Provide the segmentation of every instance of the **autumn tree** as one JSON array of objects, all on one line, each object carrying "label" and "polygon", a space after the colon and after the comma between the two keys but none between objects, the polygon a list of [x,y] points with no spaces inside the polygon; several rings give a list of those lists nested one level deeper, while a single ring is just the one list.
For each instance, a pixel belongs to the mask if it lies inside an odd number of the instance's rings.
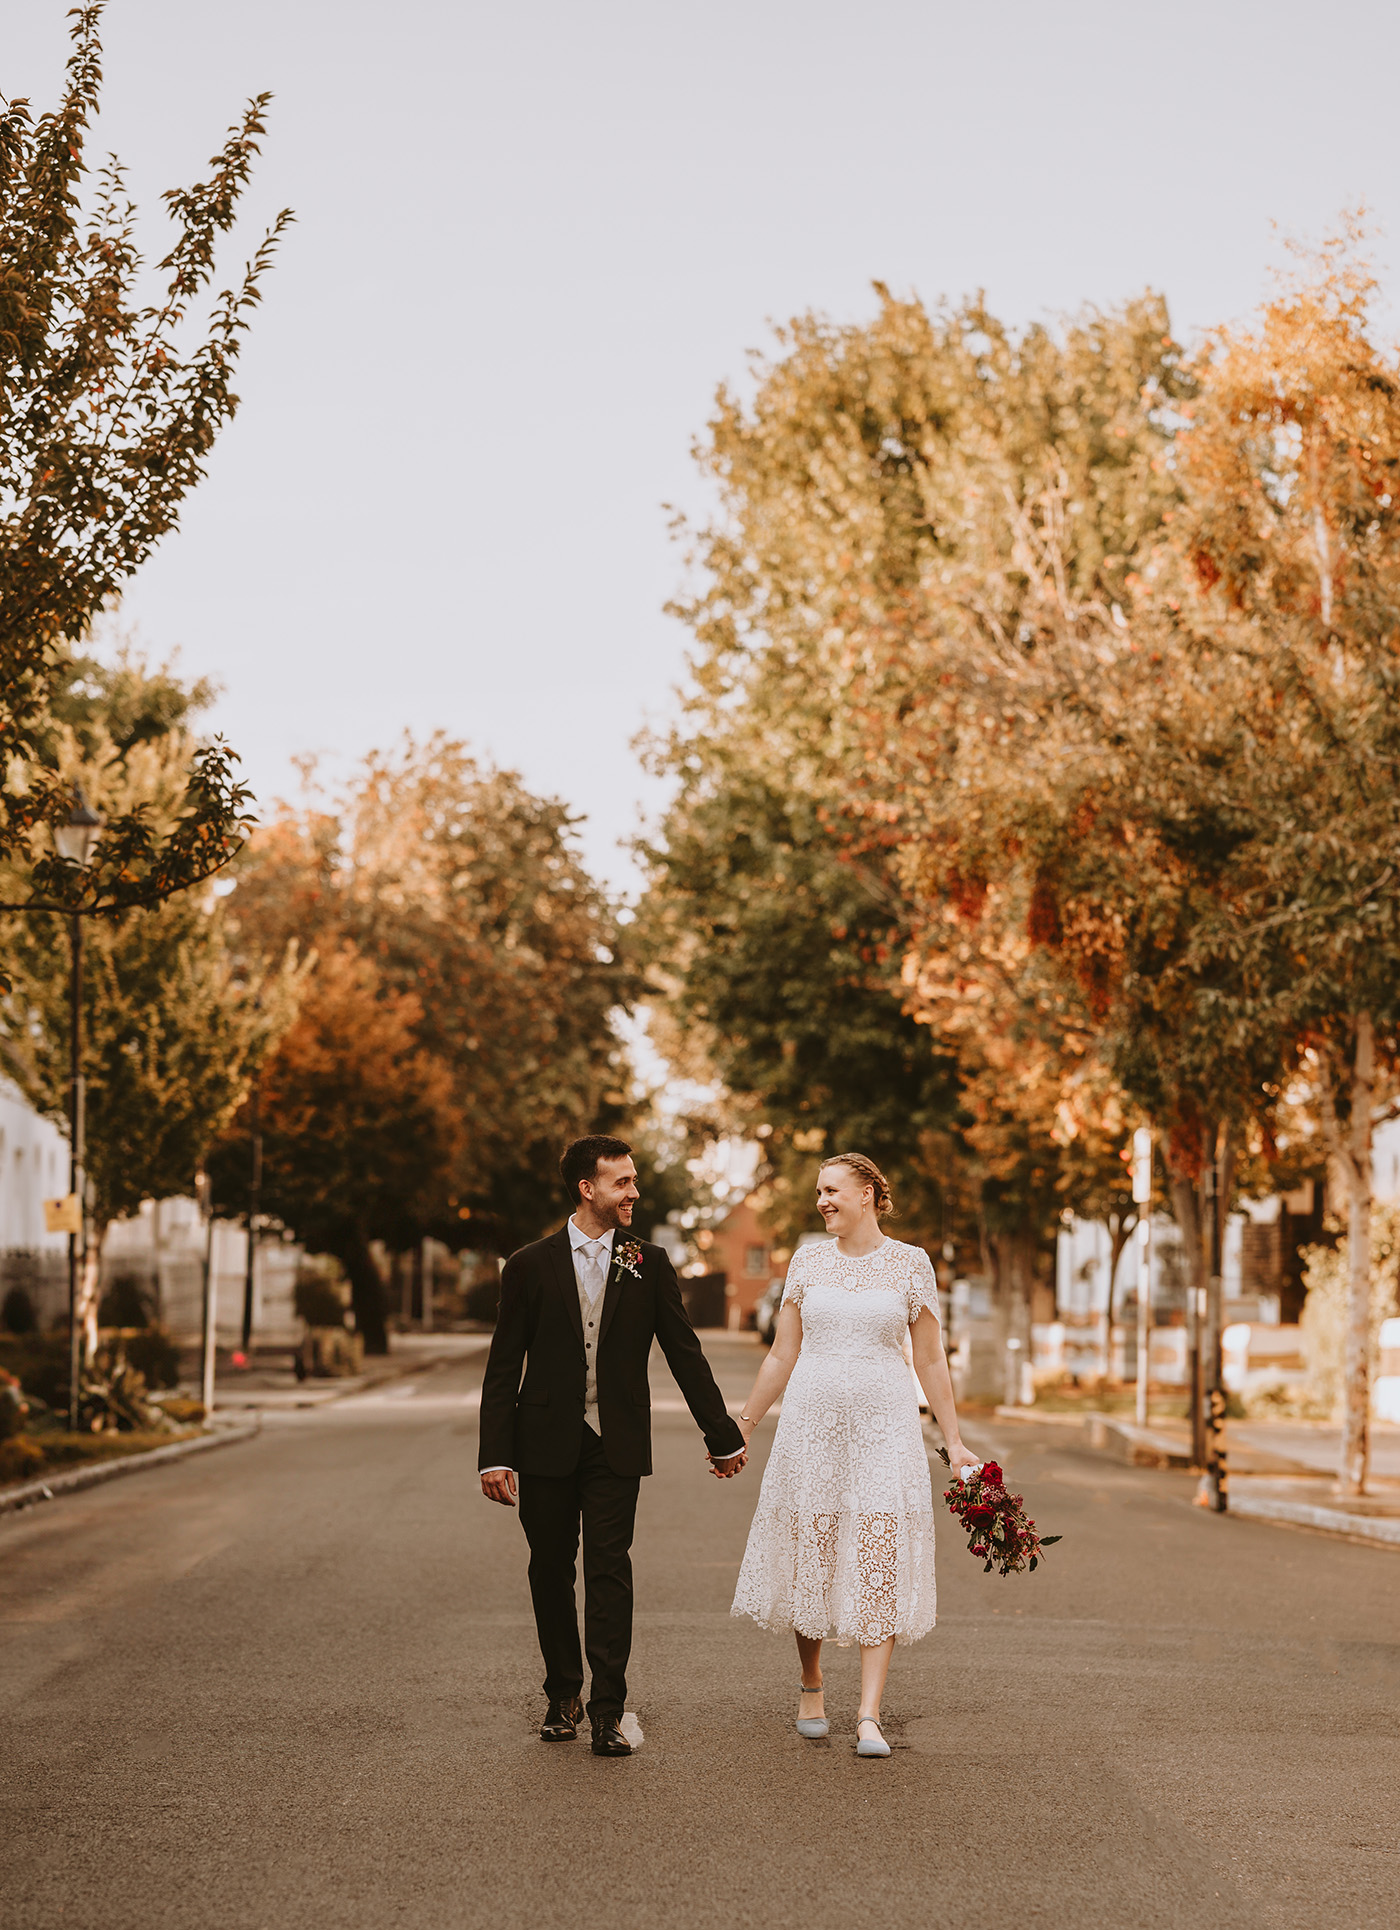
[{"label": "autumn tree", "polygon": [[1316,1076],[1325,1145],[1347,1192],[1349,1296],[1341,1480],[1345,1492],[1363,1492],[1369,1463],[1372,1130],[1400,1069],[1400,903],[1392,886],[1400,870],[1400,805],[1392,775],[1400,766],[1400,630],[1400,359],[1372,339],[1373,278],[1355,254],[1356,228],[1351,223],[1268,302],[1254,329],[1219,331],[1202,357],[1200,398],[1182,445],[1183,512],[1168,561],[1158,574],[1156,647],[1200,716],[1210,715],[1210,757],[1193,756],[1173,718],[1158,718],[1152,744],[1160,791],[1179,794],[1186,778],[1236,827],[1222,891],[1213,897],[1193,943],[1196,965],[1219,978],[1213,1009],[1221,1030],[1247,1035],[1264,1023],[1281,1031],[1290,1061]]},{"label": "autumn tree", "polygon": [[564,1209],[556,1167],[561,1143],[580,1132],[622,1121],[631,1075],[611,1015],[630,995],[612,910],[581,864],[566,807],[531,794],[513,774],[483,768],[459,744],[441,736],[369,758],[343,796],[324,808],[284,813],[259,832],[237,871],[238,887],[229,902],[240,944],[250,956],[277,958],[291,939],[325,957],[348,948],[370,969],[383,996],[414,1000],[413,1038],[449,1078],[453,1106],[465,1123],[436,1196],[417,1189],[399,1224],[453,1243],[502,1252],[545,1229]]},{"label": "autumn tree", "polygon": [[[722,392],[701,458],[719,489],[724,514],[694,539],[701,586],[681,609],[699,643],[687,720],[663,759],[680,776],[686,820],[668,822],[663,848],[691,825],[726,795],[738,770],[798,810],[823,842],[822,891],[844,873],[875,882],[889,974],[870,1010],[872,1026],[895,1038],[918,1020],[927,1067],[957,1065],[952,1117],[963,1166],[977,1172],[980,1227],[1004,1321],[1023,1325],[1029,1283],[1064,1208],[1121,1185],[1121,1165],[1104,1129],[1082,1132],[1074,1102],[1112,1082],[1084,1076],[1093,1029],[1079,997],[1027,984],[1024,937],[972,874],[941,896],[936,921],[907,866],[903,752],[917,757],[926,790],[949,783],[955,739],[927,729],[926,692],[939,692],[980,628],[1013,647],[1026,643],[1028,597],[1014,513],[1053,479],[1064,482],[1062,559],[1073,593],[1120,599],[1135,556],[1174,499],[1168,414],[1185,389],[1162,304],[1149,297],[1114,316],[1089,315],[1061,335],[1034,328],[1017,340],[978,302],[935,314],[881,292],[880,314],[869,326],[840,328],[806,316],[783,332],[777,357],[758,366],[752,403]],[[700,908],[678,957],[697,986],[717,945]],[[811,928],[811,967],[835,953],[841,914]],[[958,1000],[936,996],[934,955],[941,947]],[[965,916],[960,934],[949,932],[941,908],[951,904]],[[745,922],[760,933],[756,891],[744,906]]]},{"label": "autumn tree", "polygon": [[236,286],[216,296],[205,329],[191,328],[191,308],[212,282],[217,237],[231,228],[264,129],[265,95],[251,101],[199,184],[166,194],[176,242],[157,265],[165,290],[153,305],[137,299],[143,268],[122,169],[113,159],[93,179],[85,146],[101,90],[100,4],[76,8],[64,96],[56,110],[35,115],[26,99],[10,100],[0,112],[0,747],[7,773],[0,795],[0,856],[17,862],[25,875],[25,900],[91,909],[153,903],[219,869],[240,841],[247,797],[220,742],[196,746],[179,798],[157,826],[138,800],[110,818],[91,869],[79,871],[58,857],[44,828],[66,817],[73,801],[63,775],[43,757],[49,703],[69,650],[177,520],[181,503],[200,478],[215,437],[239,405],[230,383],[243,335],[287,214],[280,215]]},{"label": "autumn tree", "polygon": [[[1082,1002],[1100,1054],[1134,1104],[1166,1126],[1175,1202],[1199,1281],[1225,1209],[1244,1132],[1270,1143],[1289,1080],[1315,1077],[1325,1140],[1350,1193],[1349,1245],[1355,1290],[1342,1477],[1352,1493],[1365,1485],[1371,1133],[1381,1089],[1395,1063],[1397,939],[1390,882],[1399,856],[1394,789],[1379,777],[1395,763],[1396,447],[1397,368],[1367,334],[1368,279],[1339,247],[1267,307],[1256,330],[1218,332],[1195,361],[1171,464],[1179,497],[1123,577],[1120,603],[1107,583],[1077,586],[1066,559],[1075,484],[1063,474],[1005,510],[1005,542],[1020,617],[1015,632],[988,617],[1002,593],[981,583],[958,609],[871,631],[858,692],[878,773],[872,815],[897,814],[902,876],[935,930],[950,903],[996,908]],[[1219,1341],[1219,1262],[1213,1268],[1212,1347]]]},{"label": "autumn tree", "polygon": [[[442,1208],[465,1132],[448,1065],[420,1043],[421,1003],[414,995],[387,987],[371,962],[344,946],[323,951],[301,989],[298,1015],[270,1054],[258,1062],[263,1209],[286,1226],[310,1250],[339,1258],[349,1279],[356,1325],[370,1354],[388,1351],[385,1282],[370,1247],[377,1240],[401,1248]],[[246,1111],[235,1118],[210,1159],[216,1199],[233,1212],[243,1203],[248,1125]]]}]

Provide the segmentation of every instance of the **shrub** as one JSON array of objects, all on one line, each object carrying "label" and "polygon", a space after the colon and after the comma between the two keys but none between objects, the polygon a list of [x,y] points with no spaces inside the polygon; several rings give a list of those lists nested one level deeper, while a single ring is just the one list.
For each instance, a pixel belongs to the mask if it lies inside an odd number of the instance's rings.
[{"label": "shrub", "polygon": [[125,1342],[125,1356],[130,1365],[140,1373],[149,1387],[174,1388],[180,1380],[181,1354],[178,1346],[166,1329],[156,1323],[151,1323]]},{"label": "shrub", "polygon": [[151,1320],[152,1312],[147,1293],[139,1280],[131,1276],[117,1276],[110,1282],[99,1303],[98,1325],[107,1328],[145,1328]]},{"label": "shrub", "polygon": [[345,1322],[345,1305],[335,1286],[322,1275],[309,1273],[299,1276],[295,1286],[295,1311],[310,1327],[342,1327]]},{"label": "shrub", "polygon": [[[1345,1336],[1347,1321],[1347,1244],[1344,1238],[1336,1247],[1313,1246],[1304,1250],[1306,1298],[1300,1322],[1309,1401],[1330,1419],[1340,1418],[1344,1395]],[[1374,1376],[1379,1360],[1379,1329],[1382,1321],[1397,1312],[1397,1284],[1400,1280],[1400,1202],[1377,1203],[1372,1209],[1371,1340],[1371,1371]]]},{"label": "shrub", "polygon": [[0,1441],[7,1440],[20,1432],[27,1414],[27,1407],[18,1378],[0,1369]]},{"label": "shrub", "polygon": [[1294,1383],[1282,1380],[1258,1386],[1244,1401],[1246,1417],[1250,1419],[1325,1419],[1329,1416],[1303,1388]]},{"label": "shrub", "polygon": [[99,1349],[90,1369],[84,1373],[80,1384],[79,1425],[84,1432],[150,1430],[165,1425],[165,1417],[148,1402],[145,1377],[126,1360],[112,1357],[106,1349]]},{"label": "shrub", "polygon": [[29,1335],[37,1331],[38,1321],[33,1301],[27,1289],[21,1285],[14,1285],[8,1291],[0,1308],[0,1324],[10,1333],[19,1336]]},{"label": "shrub", "polygon": [[42,1449],[22,1435],[0,1441],[0,1483],[10,1483],[31,1480],[37,1477],[46,1466],[46,1457]]},{"label": "shrub", "polygon": [[67,1411],[69,1368],[68,1340],[65,1331],[57,1330],[46,1336],[0,1337],[0,1367],[18,1378],[27,1395],[35,1396],[51,1408]]}]

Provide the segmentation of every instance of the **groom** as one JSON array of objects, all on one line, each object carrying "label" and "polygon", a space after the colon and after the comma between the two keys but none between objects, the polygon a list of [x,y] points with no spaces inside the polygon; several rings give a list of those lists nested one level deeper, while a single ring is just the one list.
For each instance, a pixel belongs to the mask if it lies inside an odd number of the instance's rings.
[{"label": "groom", "polygon": [[562,1230],[511,1255],[502,1272],[499,1315],[482,1386],[479,1464],[484,1495],[514,1507],[518,1474],[520,1516],[530,1550],[529,1578],[549,1705],[540,1733],[545,1740],[574,1739],[582,1716],[583,1669],[575,1597],[575,1563],[582,1525],[584,1584],[584,1643],[592,1679],[588,1709],[594,1755],[625,1756],[632,1750],[621,1729],[632,1628],[631,1546],[640,1477],[651,1472],[648,1355],[656,1339],[703,1435],[714,1473],[725,1478],[742,1470],[746,1457],[742,1432],[727,1410],[683,1306],[675,1272],[665,1251],[629,1233],[638,1191],[630,1147],[622,1139],[592,1134],[567,1146],[560,1169],[575,1211]]}]

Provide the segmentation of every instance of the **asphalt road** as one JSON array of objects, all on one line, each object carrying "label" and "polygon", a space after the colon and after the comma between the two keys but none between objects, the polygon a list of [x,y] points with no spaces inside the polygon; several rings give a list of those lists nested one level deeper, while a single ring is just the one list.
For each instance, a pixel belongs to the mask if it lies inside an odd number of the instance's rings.
[{"label": "asphalt road", "polygon": [[[949,1529],[939,1537],[940,1627],[894,1660],[886,1708],[891,1760],[855,1758],[856,1654],[829,1652],[830,1742],[804,1744],[792,1730],[798,1674],[791,1645],[727,1615],[758,1476],[713,1482],[663,1366],[656,1371],[658,1475],[643,1485],[636,1552],[638,1610],[631,1699],[646,1741],[626,1762],[535,1739],[542,1702],[518,1522],[479,1498],[475,1477],[477,1364],[442,1369],[324,1410],[273,1419],[256,1442],[0,1519],[0,1886],[5,1923],[91,1930],[280,1930],[316,1927],[788,1926],[915,1924],[941,1930],[1275,1926],[1394,1930],[1400,1881],[1400,1559],[1394,1553],[1192,1509],[1190,1477],[1123,1469],[1034,1430],[969,1426],[972,1443],[1005,1458],[1042,1524],[1066,1535],[1036,1577],[985,1577]],[[756,1359],[749,1343],[712,1346],[728,1392],[743,1397]]]}]

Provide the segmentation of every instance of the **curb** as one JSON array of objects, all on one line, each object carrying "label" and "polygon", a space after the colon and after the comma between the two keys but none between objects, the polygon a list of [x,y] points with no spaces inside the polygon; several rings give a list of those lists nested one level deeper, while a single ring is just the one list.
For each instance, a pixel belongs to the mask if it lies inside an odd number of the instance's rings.
[{"label": "curb", "polygon": [[[1400,1518],[1354,1515],[1344,1510],[1272,1496],[1252,1496],[1232,1484],[1226,1515],[1304,1528],[1364,1544],[1400,1549]],[[1168,1440],[1111,1417],[1092,1413],[1081,1416],[1050,1414],[1036,1415],[1033,1409],[997,1407],[996,1419],[1074,1428],[1082,1432],[1087,1446],[1123,1463],[1146,1468],[1191,1470],[1191,1455]]]},{"label": "curb", "polygon": [[1357,1541],[1400,1549],[1400,1518],[1353,1515],[1343,1510],[1269,1497],[1250,1497],[1232,1488],[1227,1513],[1234,1516],[1303,1527]]},{"label": "curb", "polygon": [[38,1503],[124,1476],[139,1473],[196,1454],[231,1445],[252,1438],[261,1431],[259,1422],[222,1430],[193,1439],[71,1470],[0,1492],[0,1515],[16,1512]]},{"label": "curb", "polygon": [[274,1414],[317,1410],[345,1399],[368,1393],[392,1381],[453,1364],[460,1358],[476,1358],[449,1352],[434,1354],[416,1362],[390,1355],[383,1371],[370,1371],[358,1376],[328,1377],[318,1383],[304,1382],[293,1389],[261,1390],[269,1396],[265,1404],[259,1399],[257,1389],[243,1398],[235,1386],[224,1388],[225,1400],[221,1406],[216,1397],[216,1411],[228,1413]]},{"label": "curb", "polygon": [[1161,1469],[1189,1469],[1193,1466],[1189,1450],[1182,1450],[1170,1439],[1116,1418],[1092,1412],[1081,1415],[1070,1414],[1036,1413],[1034,1409],[999,1406],[994,1411],[996,1418],[1020,1423],[1063,1427],[1081,1432],[1089,1448],[1131,1466]]}]

